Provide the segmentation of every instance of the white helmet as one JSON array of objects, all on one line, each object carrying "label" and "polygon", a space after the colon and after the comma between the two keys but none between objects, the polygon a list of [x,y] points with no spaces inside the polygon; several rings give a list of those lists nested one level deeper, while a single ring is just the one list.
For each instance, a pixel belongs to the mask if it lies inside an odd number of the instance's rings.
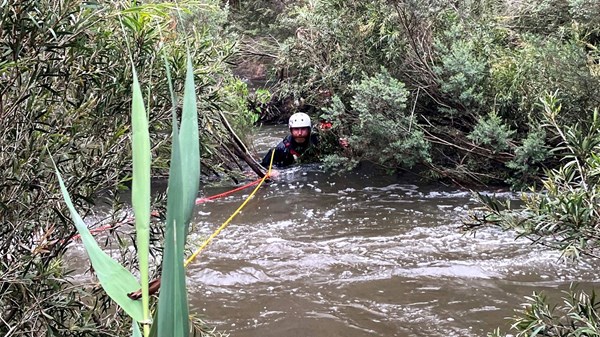
[{"label": "white helmet", "polygon": [[303,113],[294,113],[289,119],[289,128],[294,128],[311,127],[311,122],[310,118],[307,114]]}]

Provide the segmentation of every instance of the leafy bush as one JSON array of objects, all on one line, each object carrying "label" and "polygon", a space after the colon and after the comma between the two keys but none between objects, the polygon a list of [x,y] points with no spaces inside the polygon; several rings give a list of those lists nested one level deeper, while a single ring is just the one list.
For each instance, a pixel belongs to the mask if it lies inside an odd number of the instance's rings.
[{"label": "leafy bush", "polygon": [[[6,314],[0,324],[0,335],[34,330],[40,334],[71,336],[120,334],[126,328],[117,317],[121,314],[106,302],[101,292],[90,296],[94,289],[75,290],[70,283],[61,259],[75,233],[60,199],[48,152],[59,154],[56,158],[74,203],[84,217],[91,214],[95,203],[104,203],[103,197],[112,198],[119,189],[130,185],[131,166],[127,160],[131,151],[128,145],[130,90],[132,74],[131,56],[134,66],[144,71],[140,78],[145,90],[154,87],[146,102],[150,119],[155,174],[164,174],[169,160],[168,133],[163,132],[171,123],[169,108],[171,100],[159,50],[164,50],[173,73],[175,92],[181,92],[183,85],[186,44],[190,46],[198,83],[199,108],[206,112],[226,109],[224,101],[213,95],[231,76],[226,63],[234,45],[215,18],[227,15],[218,7],[218,1],[172,3],[146,3],[131,7],[129,2],[92,3],[79,0],[44,0],[40,1],[5,1],[0,8],[0,79],[0,134],[0,172],[3,178],[0,188],[0,250],[5,257],[0,264],[0,306]],[[209,137],[219,137],[224,134],[218,115],[203,112],[201,125],[214,125],[214,133],[201,138],[203,149],[218,149],[203,152],[206,166],[220,161],[218,143]],[[195,30],[180,34],[196,11],[203,12],[208,20],[194,23]],[[131,55],[127,50],[124,41],[131,41]],[[121,220],[116,217],[106,220],[115,224]],[[182,17],[184,22],[178,22],[174,17]]]},{"label": "leafy bush", "polygon": [[534,0],[532,1],[516,1],[506,2],[505,6],[505,11],[512,14],[509,20],[511,26],[518,30],[533,33],[538,33],[544,35],[553,35],[574,23],[584,26],[588,32],[598,29],[600,9],[600,5],[597,1],[591,0]]},{"label": "leafy bush", "polygon": [[349,92],[349,84],[356,80],[360,80],[364,73],[371,75],[376,74],[382,65],[392,70],[396,67],[387,67],[399,61],[404,49],[402,38],[394,21],[398,13],[390,11],[385,1],[380,0],[367,2],[354,0],[352,1],[321,1],[295,4],[281,21],[281,25],[295,34],[284,41],[281,45],[278,59],[275,66],[279,69],[279,81],[276,86],[276,95],[282,97],[291,97],[295,99],[303,99],[306,105],[320,107],[330,103],[330,94],[346,97]]},{"label": "leafy bush", "polygon": [[598,256],[597,252],[600,247],[600,237],[597,233],[600,210],[599,202],[600,194],[600,159],[597,154],[600,149],[600,119],[598,111],[594,111],[592,123],[559,124],[558,118],[561,108],[555,96],[549,95],[543,101],[543,105],[549,132],[553,132],[560,140],[560,146],[552,150],[562,161],[558,168],[545,171],[547,176],[542,182],[544,190],[540,193],[523,194],[523,209],[512,209],[509,204],[504,205],[495,199],[480,195],[479,197],[484,206],[483,215],[473,214],[473,227],[490,224],[519,231],[521,236],[529,237],[534,241],[562,251],[563,255],[570,258],[578,258],[581,254],[594,256]]},{"label": "leafy bush", "polygon": [[587,118],[586,111],[598,105],[598,93],[599,78],[592,75],[586,58],[586,53],[583,47],[575,41],[567,41],[554,37],[539,37],[528,35],[521,35],[518,47],[498,51],[492,60],[490,85],[496,96],[497,109],[501,112],[516,125],[527,125],[542,118],[536,111],[537,98],[548,92],[558,91],[564,103],[564,113],[560,116],[565,122],[580,118]]},{"label": "leafy bush", "polygon": [[[516,337],[539,336],[558,336],[573,337],[577,336],[596,337],[600,336],[600,298],[597,297],[593,289],[590,295],[584,291],[571,287],[564,297],[562,303],[555,306],[550,305],[548,299],[544,294],[535,292],[530,296],[526,297],[527,303],[523,303],[523,309],[517,311],[516,315],[511,319],[513,322],[511,329],[517,332]],[[511,334],[502,334],[499,329],[487,335],[489,337],[513,336]]]},{"label": "leafy bush", "polygon": [[[519,208],[512,208],[510,202],[500,202],[494,198],[483,195],[477,195],[483,206],[481,212],[472,214],[473,222],[464,224],[468,228],[477,228],[484,225],[491,225],[517,231],[520,236],[529,238],[534,242],[561,251],[564,258],[579,259],[583,256],[599,257],[600,237],[597,231],[600,212],[600,187],[599,183],[600,159],[597,154],[600,150],[600,117],[597,109],[593,112],[591,121],[578,121],[566,126],[560,121],[561,106],[555,95],[547,95],[542,101],[545,130],[541,130],[529,136],[518,151],[512,165],[521,170],[521,166],[543,159],[546,154],[538,148],[543,142],[544,132],[556,137],[560,143],[551,153],[561,159],[559,167],[546,171],[547,176],[543,181],[543,190],[539,191],[532,188],[531,193],[522,195],[523,206]],[[517,336],[600,336],[600,303],[593,290],[590,296],[584,292],[571,289],[561,306],[550,307],[545,296],[535,293],[529,297],[524,309],[513,318],[512,330],[517,330]],[[505,336],[497,330],[487,335],[491,337]]]},{"label": "leafy bush", "polygon": [[[600,65],[598,15],[600,8],[597,2],[586,0],[486,1],[461,1],[454,3],[438,0],[398,2],[380,1],[327,1],[286,3],[287,7],[281,10],[278,24],[292,34],[281,43],[277,61],[274,67],[274,98],[282,102],[282,109],[274,112],[285,115],[296,110],[329,114],[333,111],[356,110],[352,105],[355,92],[353,85],[367,77],[374,77],[382,66],[410,92],[407,98],[416,120],[426,126],[424,137],[435,149],[430,167],[438,177],[445,177],[459,181],[466,177],[482,177],[468,180],[480,183],[529,180],[545,165],[553,165],[557,162],[543,155],[543,146],[537,154],[525,149],[533,143],[542,144],[538,124],[543,117],[537,107],[538,98],[546,92],[558,92],[564,106],[559,123],[590,118],[589,111],[600,104]],[[474,139],[466,137],[490,111],[494,111],[512,132],[510,142],[500,150],[493,147],[482,149]],[[359,160],[366,150],[362,148],[345,153],[345,157]],[[389,127],[378,120],[370,125],[381,128]],[[363,130],[375,136],[376,130]],[[350,118],[348,125],[358,120]],[[269,114],[271,121],[278,118]]]},{"label": "leafy bush", "polygon": [[521,145],[516,147],[514,151],[515,155],[513,159],[506,163],[506,166],[517,172],[511,174],[512,176],[507,182],[514,186],[520,187],[524,184],[529,183],[540,175],[540,166],[550,155],[550,151],[546,142],[546,132],[542,129],[533,129],[533,127]]},{"label": "leafy bush", "polygon": [[[350,86],[354,93],[350,106],[350,110],[346,110],[340,99],[334,97],[332,106],[326,110],[323,118],[332,121],[339,131],[341,136],[347,136],[353,157],[344,164],[348,165],[354,165],[361,160],[368,160],[389,168],[410,168],[418,163],[430,160],[429,153],[429,143],[425,141],[423,133],[418,127],[415,119],[406,108],[408,93],[403,84],[394,78],[383,68],[381,72],[372,77],[368,77],[357,83]],[[342,163],[338,157],[328,159],[325,163]]]},{"label": "leafy bush", "polygon": [[493,111],[485,118],[480,118],[471,133],[467,135],[467,138],[475,142],[476,144],[490,147],[494,152],[505,151],[509,148],[509,144],[515,134],[515,130],[510,130],[507,125],[503,123],[502,119]]},{"label": "leafy bush", "polygon": [[226,106],[228,114],[232,116],[231,121],[234,127],[244,135],[250,134],[252,128],[258,120],[259,114],[250,109],[248,102],[250,101],[250,95],[247,84],[238,79],[236,80],[232,80],[229,84],[225,86],[221,92],[224,96],[224,101],[227,103]]},{"label": "leafy bush", "polygon": [[232,13],[233,20],[233,24],[237,26],[239,30],[246,34],[254,36],[275,35],[280,33],[281,28],[277,23],[277,17],[288,7],[296,1],[288,0],[279,0],[275,1],[257,0],[236,0],[234,1],[228,1],[229,6]]},{"label": "leafy bush", "polygon": [[483,46],[493,44],[486,35],[487,31],[479,27],[469,27],[464,23],[456,19],[454,15],[447,15],[448,27],[436,37],[434,45],[437,62],[432,68],[436,75],[440,91],[444,98],[445,102],[449,107],[440,107],[440,111],[450,113],[453,119],[465,114],[476,116],[486,103],[486,96],[485,84],[488,74],[488,55],[483,51]]}]

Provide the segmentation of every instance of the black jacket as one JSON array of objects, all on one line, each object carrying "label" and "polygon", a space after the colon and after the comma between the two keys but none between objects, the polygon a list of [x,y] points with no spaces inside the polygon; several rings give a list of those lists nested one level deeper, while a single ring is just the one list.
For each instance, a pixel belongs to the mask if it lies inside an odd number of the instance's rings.
[{"label": "black jacket", "polygon": [[275,148],[268,151],[261,163],[262,167],[268,168],[270,163],[272,152],[275,151],[273,161],[273,165],[279,167],[283,167],[291,165],[302,159],[304,161],[309,153],[311,154],[316,153],[316,148],[318,144],[318,139],[317,134],[311,133],[308,144],[300,144],[296,143],[291,135],[289,135],[282,140]]}]

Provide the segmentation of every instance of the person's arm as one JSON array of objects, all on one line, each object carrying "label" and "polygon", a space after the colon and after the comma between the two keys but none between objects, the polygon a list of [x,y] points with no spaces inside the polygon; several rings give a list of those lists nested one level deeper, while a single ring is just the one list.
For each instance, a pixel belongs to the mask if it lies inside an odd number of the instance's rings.
[{"label": "person's arm", "polygon": [[[268,169],[270,164],[272,153],[272,152],[276,150],[276,148],[272,149],[270,149],[264,157],[261,162],[260,165],[266,169]],[[275,164],[275,159],[274,162]]]},{"label": "person's arm", "polygon": [[288,149],[283,140],[273,149],[269,150],[263,159],[261,164],[264,168],[268,169],[271,159],[272,151],[275,151],[273,162],[273,166],[282,167],[288,166],[294,164],[295,160],[293,156]]}]

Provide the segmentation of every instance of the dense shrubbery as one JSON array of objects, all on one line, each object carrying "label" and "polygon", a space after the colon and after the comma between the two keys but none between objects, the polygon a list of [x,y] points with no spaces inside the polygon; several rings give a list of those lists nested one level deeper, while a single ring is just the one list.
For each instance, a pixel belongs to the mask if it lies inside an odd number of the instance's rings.
[{"label": "dense shrubbery", "polygon": [[353,159],[336,155],[332,155],[324,160],[327,166],[349,169],[358,163],[356,159],[374,162],[390,169],[399,168],[411,168],[417,163],[430,161],[429,143],[425,141],[423,133],[416,125],[416,120],[406,105],[408,93],[403,83],[391,77],[387,70],[383,69],[380,73],[349,86],[353,94],[347,110],[339,97],[334,96],[331,108],[325,109],[325,113],[322,117],[333,122],[334,129],[339,135],[347,137],[349,145],[353,152]]},{"label": "dense shrubbery", "polygon": [[[339,115],[340,130],[351,130],[356,113],[351,103],[355,94],[353,85],[378,73],[381,67],[386,68],[391,76],[405,85],[408,92],[407,103],[414,112],[416,129],[422,129],[431,149],[431,162],[425,165],[435,177],[490,183],[511,183],[517,186],[531,181],[544,165],[556,163],[552,156],[548,156],[544,147],[554,145],[552,139],[545,139],[538,126],[543,118],[537,106],[538,99],[546,92],[557,92],[564,106],[561,122],[588,119],[593,108],[600,105],[600,80],[598,69],[599,26],[597,17],[588,13],[600,13],[599,5],[585,1],[538,0],[531,3],[493,0],[474,3],[465,1],[452,5],[442,1],[430,0],[425,2],[343,1],[300,2],[282,12],[279,23],[287,31],[296,32],[281,44],[277,66],[278,82],[273,88],[274,97],[287,97],[298,103],[295,108],[319,113],[343,104],[347,119]],[[489,119],[490,112],[497,116],[498,128],[506,133],[483,143],[477,134]],[[354,128],[353,135],[367,143],[381,145],[372,139],[372,130]],[[350,161],[360,160],[365,150],[338,153]],[[387,162],[380,163],[387,167],[406,167],[389,156]],[[377,107],[370,107],[370,114],[377,115]],[[332,102],[333,95],[340,101]]]},{"label": "dense shrubbery", "polygon": [[[597,154],[600,150],[600,118],[598,110],[594,111],[591,121],[576,122],[572,125],[564,125],[559,122],[562,108],[555,96],[549,95],[543,101],[546,131],[558,138],[559,146],[552,150],[558,158],[562,158],[559,167],[546,171],[546,176],[542,181],[543,189],[541,193],[534,189],[522,197],[523,204],[522,208],[512,208],[510,202],[504,203],[488,196],[478,195],[484,209],[472,214],[472,221],[466,225],[471,229],[491,225],[514,231],[536,243],[560,250],[565,258],[576,259],[583,257],[600,257],[600,236],[598,232],[600,209],[600,187],[599,182],[600,160]],[[557,314],[549,307],[547,299],[543,296],[535,294],[528,301],[523,312],[515,316],[513,328],[519,332],[517,336],[598,336],[600,325],[598,318],[600,306],[593,292],[591,297],[582,291],[575,294],[570,294]],[[538,141],[532,140],[528,147],[534,146]],[[501,336],[498,331],[492,336]]]},{"label": "dense shrubbery", "polygon": [[597,154],[600,150],[600,117],[597,110],[593,113],[593,119],[589,122],[581,122],[565,126],[558,122],[561,111],[561,106],[554,96],[549,95],[543,102],[548,132],[558,136],[560,144],[552,151],[562,159],[558,167],[546,171],[546,177],[542,180],[544,193],[533,193],[523,195],[524,208],[516,210],[489,197],[480,196],[486,207],[484,218],[474,214],[474,226],[491,224],[515,230],[535,241],[562,251],[564,256],[574,258],[584,255],[599,257],[600,237],[597,232],[600,210],[600,186],[599,182],[600,160]]},{"label": "dense shrubbery", "polygon": [[[536,240],[561,249],[570,255],[596,254],[597,237],[598,118],[592,111],[600,105],[600,2],[593,0],[473,1],[339,1],[231,1],[238,18],[247,10],[255,15],[240,21],[254,38],[262,30],[290,35],[261,54],[265,40],[257,38],[245,43],[246,56],[274,58],[272,95],[255,96],[256,103],[267,105],[265,101],[294,102],[286,107],[305,110],[333,121],[331,138],[348,137],[350,147],[324,159],[327,165],[347,170],[363,160],[372,161],[390,170],[427,167],[429,176],[481,183],[509,182],[515,186],[535,180],[545,168],[548,176],[542,183],[549,193],[526,198],[526,212],[518,213],[503,211],[491,200],[485,221],[518,228]],[[55,335],[115,334],[121,329],[102,297],[90,302],[82,292],[73,292],[64,278],[60,259],[73,232],[59,200],[48,152],[57,157],[78,209],[90,210],[91,199],[101,191],[112,191],[129,183],[129,149],[126,142],[131,71],[129,54],[140,73],[142,85],[154,90],[147,96],[156,174],[167,168],[168,90],[159,51],[165,51],[173,72],[176,92],[182,89],[186,44],[190,46],[196,71],[201,127],[212,131],[201,136],[203,163],[212,175],[233,168],[222,115],[241,127],[256,120],[244,99],[252,95],[244,84],[232,77],[227,63],[234,50],[234,41],[226,29],[228,13],[219,7],[220,1],[180,2],[178,14],[169,15],[175,5],[150,3],[131,8],[123,2],[100,4],[75,0],[45,0],[41,1],[6,1],[1,4],[0,49],[0,175],[0,216],[2,220],[0,278],[1,333],[9,335],[21,330],[37,329]],[[537,100],[546,92],[557,92],[557,97],[546,100],[541,110]],[[130,41],[130,52],[125,48],[124,41]],[[262,43],[253,49],[252,41]],[[560,115],[556,100],[562,103]]]},{"label": "dense shrubbery", "polygon": [[216,112],[237,113],[237,92],[230,90],[237,82],[228,69],[227,58],[232,54],[234,42],[222,27],[227,15],[217,1],[171,4],[150,3],[132,7],[128,2],[93,3],[76,0],[45,0],[41,1],[4,1],[0,7],[1,24],[0,31],[0,128],[0,172],[2,179],[0,186],[0,249],[3,257],[0,266],[0,334],[10,336],[29,331],[42,335],[78,336],[87,335],[120,335],[123,321],[114,320],[114,311],[103,296],[88,296],[93,289],[74,289],[66,279],[61,258],[74,231],[62,206],[54,173],[49,158],[50,154],[57,160],[77,208],[90,216],[93,199],[99,204],[98,192],[110,193],[129,184],[130,170],[128,137],[132,71],[130,55],[141,76],[140,81],[146,90],[152,87],[153,96],[147,96],[156,174],[164,173],[168,159],[169,109],[171,100],[161,55],[164,51],[173,72],[176,92],[182,92],[186,44],[190,47],[196,71],[202,128],[210,123],[213,132],[202,135],[204,165],[215,172],[231,159],[223,145],[228,137]]},{"label": "dense shrubbery", "polygon": [[[272,89],[275,97],[287,97],[298,103],[290,108],[312,112],[333,122],[333,133],[349,138],[350,146],[325,159],[326,166],[348,169],[363,160],[373,161],[391,171],[417,166],[427,176],[452,180],[457,183],[474,182],[481,184],[508,183],[517,189],[531,184],[546,189],[544,194],[529,194],[524,200],[525,209],[511,210],[493,200],[482,197],[488,208],[473,226],[491,223],[516,230],[535,241],[562,250],[566,256],[598,255],[598,158],[599,146],[597,109],[600,105],[600,2],[591,0],[475,1],[351,1],[324,0],[298,2],[293,8],[282,13],[280,23],[286,30],[296,32],[282,43],[276,65],[277,81]],[[516,318],[515,328],[521,336],[598,336],[598,302],[582,293],[570,296],[558,316],[551,313],[542,297],[535,295],[525,312]]]}]

